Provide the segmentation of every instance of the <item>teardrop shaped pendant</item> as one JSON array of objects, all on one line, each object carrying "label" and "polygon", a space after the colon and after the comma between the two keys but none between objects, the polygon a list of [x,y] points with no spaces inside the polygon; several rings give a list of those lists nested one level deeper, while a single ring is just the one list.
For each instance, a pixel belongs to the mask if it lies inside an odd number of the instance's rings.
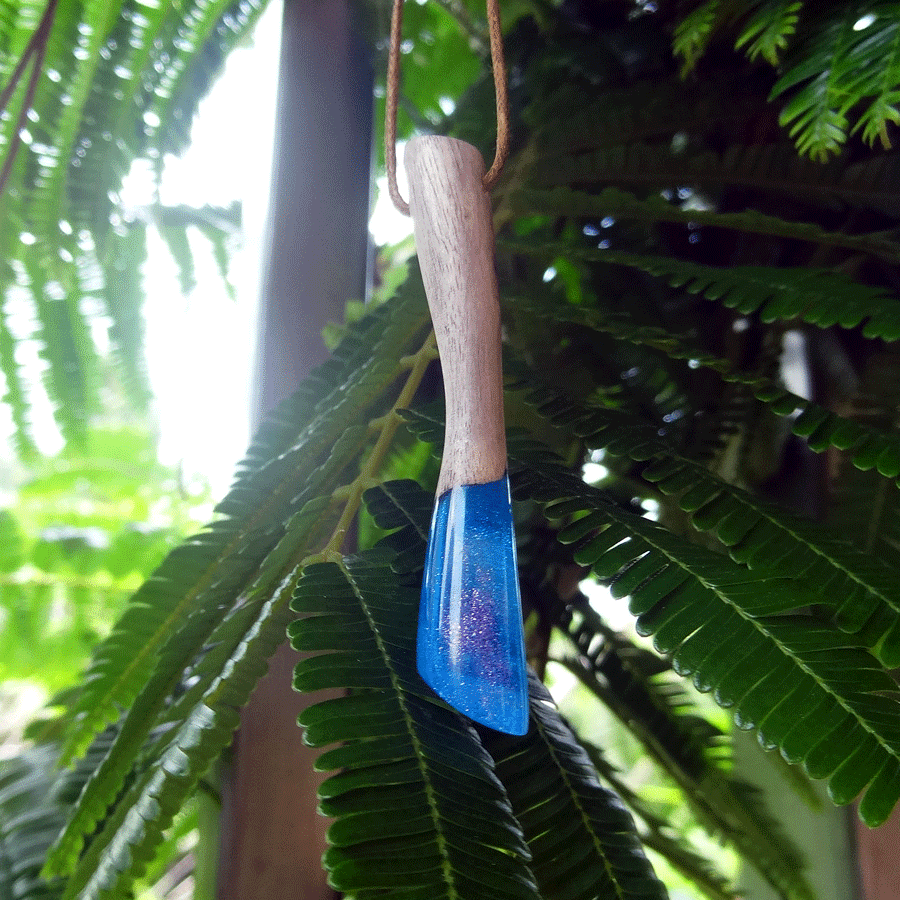
[{"label": "teardrop shaped pendant", "polygon": [[475,721],[509,734],[524,735],[528,726],[527,684],[522,617],[508,476],[503,412],[499,305],[493,261],[493,234],[489,198],[483,187],[484,164],[477,148],[452,138],[428,137],[412,139],[405,150],[410,186],[410,203],[420,264],[443,368],[447,412],[444,450],[423,581],[417,639],[417,666],[424,680],[447,702]]}]

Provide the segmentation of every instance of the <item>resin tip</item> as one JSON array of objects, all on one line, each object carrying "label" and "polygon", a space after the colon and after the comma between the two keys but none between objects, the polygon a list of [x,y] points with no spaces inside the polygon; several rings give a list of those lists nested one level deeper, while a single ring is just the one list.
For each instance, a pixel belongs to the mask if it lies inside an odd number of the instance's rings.
[{"label": "resin tip", "polygon": [[418,669],[425,682],[444,700],[473,721],[501,732],[517,736],[524,735],[528,729],[527,683],[523,684],[504,685],[489,672],[483,676],[464,679],[454,677],[454,673],[441,670],[442,654],[436,654],[431,658],[427,653],[419,658]]},{"label": "resin tip", "polygon": [[422,677],[437,694],[472,720],[508,734],[523,735],[528,728],[528,702],[523,629],[508,479],[506,475],[493,483],[455,487],[440,497],[433,518],[422,591],[417,644],[417,666]]}]

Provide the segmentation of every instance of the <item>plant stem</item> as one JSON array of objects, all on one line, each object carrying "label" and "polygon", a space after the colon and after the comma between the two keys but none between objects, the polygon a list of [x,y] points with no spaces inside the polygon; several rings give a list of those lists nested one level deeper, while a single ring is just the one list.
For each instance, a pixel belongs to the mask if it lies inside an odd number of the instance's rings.
[{"label": "plant stem", "polygon": [[306,564],[318,558],[331,559],[340,556],[347,532],[360,507],[363,494],[373,483],[402,421],[399,411],[409,406],[430,363],[437,355],[434,333],[431,332],[417,353],[402,360],[401,364],[410,368],[406,382],[388,414],[379,421],[381,425],[378,440],[356,479],[349,485],[338,490],[347,494],[346,505],[331,537],[321,554],[309,559]]}]

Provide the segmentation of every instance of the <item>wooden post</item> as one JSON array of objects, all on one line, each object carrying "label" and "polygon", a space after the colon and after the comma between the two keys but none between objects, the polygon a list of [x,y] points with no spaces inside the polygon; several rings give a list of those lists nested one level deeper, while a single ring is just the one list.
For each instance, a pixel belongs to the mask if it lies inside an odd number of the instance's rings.
[{"label": "wooden post", "polygon": [[[372,117],[372,79],[365,46],[353,37],[348,0],[285,0],[273,175],[259,326],[253,418],[254,424],[328,355],[320,333],[329,320],[341,320],[346,300],[366,296]],[[243,713],[231,760],[223,779],[222,833],[217,900],[332,900],[335,892],[327,885],[321,864],[328,821],[317,813],[316,789],[324,776],[312,770],[317,751],[305,746],[296,719],[309,701],[291,689],[293,668],[299,657],[286,642],[277,653]]]},{"label": "wooden post", "polygon": [[875,829],[869,829],[855,816],[857,855],[862,889],[861,900],[898,900],[900,896],[900,866],[896,855],[900,846],[900,815],[895,811],[887,822]]}]

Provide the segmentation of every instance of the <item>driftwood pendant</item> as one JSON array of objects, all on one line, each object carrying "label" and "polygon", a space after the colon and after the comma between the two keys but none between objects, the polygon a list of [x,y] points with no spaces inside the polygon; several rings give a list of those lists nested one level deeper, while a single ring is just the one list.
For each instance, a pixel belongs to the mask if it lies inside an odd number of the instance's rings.
[{"label": "driftwood pendant", "polygon": [[446,137],[422,137],[411,140],[404,151],[418,255],[442,364],[446,402],[445,443],[423,581],[417,639],[417,667],[423,678],[444,700],[475,721],[510,734],[525,734],[528,723],[527,684],[521,607],[507,465],[503,410],[500,317],[493,253],[494,241],[489,198],[482,184],[485,165],[476,147]]}]

